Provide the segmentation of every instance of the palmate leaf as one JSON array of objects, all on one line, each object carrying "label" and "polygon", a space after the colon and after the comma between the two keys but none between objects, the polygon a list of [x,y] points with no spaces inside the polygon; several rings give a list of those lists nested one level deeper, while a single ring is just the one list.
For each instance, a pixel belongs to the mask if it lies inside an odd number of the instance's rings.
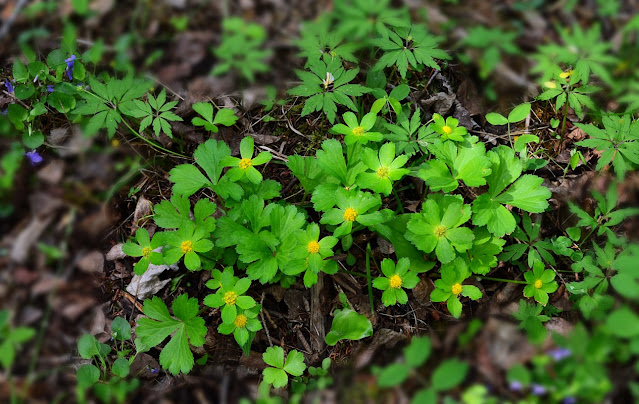
[{"label": "palmate leaf", "polygon": [[176,376],[179,372],[189,373],[194,363],[193,355],[189,347],[189,343],[195,346],[203,346],[207,329],[202,318],[197,316],[199,305],[197,299],[189,298],[187,294],[182,294],[173,301],[172,308],[176,319],[169,314],[167,307],[161,299],[156,296],[149,300],[145,300],[143,312],[148,317],[139,319],[136,332],[140,340],[141,345],[148,349],[159,344],[169,335],[173,335],[160,354],[160,365]]},{"label": "palmate leaf", "polygon": [[349,84],[359,72],[359,68],[345,70],[339,57],[332,58],[326,54],[321,60],[309,61],[310,72],[306,71],[295,71],[303,83],[289,90],[288,94],[306,97],[310,97],[305,102],[301,115],[304,116],[316,111],[323,111],[330,122],[334,124],[338,104],[357,112],[357,107],[350,97],[359,96],[371,90],[359,84]]},{"label": "palmate leaf", "polygon": [[379,69],[396,65],[402,78],[405,78],[409,65],[414,69],[420,71],[424,65],[437,70],[441,69],[434,59],[450,59],[447,53],[437,48],[439,40],[439,38],[429,35],[421,26],[413,25],[409,27],[398,27],[388,33],[388,37],[384,37],[373,40],[373,44],[377,46],[384,51],[374,68]]},{"label": "palmate leaf", "polygon": [[511,148],[504,146],[499,146],[496,151],[492,150],[486,154],[491,162],[491,174],[485,178],[489,186],[488,192],[479,196],[473,203],[473,224],[480,226],[486,226],[489,231],[497,237],[501,237],[514,231],[516,224],[514,216],[504,205],[510,205],[532,213],[541,213],[548,207],[548,200],[552,194],[547,188],[542,186],[543,179],[537,176],[531,175],[520,176],[522,169],[522,162],[515,157],[515,153]]},{"label": "palmate leaf", "polygon": [[442,143],[439,139],[427,148],[434,154],[435,159],[425,162],[417,173],[418,177],[423,179],[426,183],[434,191],[441,190],[445,192],[450,192],[456,189],[459,185],[458,179],[464,182],[467,186],[476,187],[482,186],[486,184],[486,178],[491,172],[490,165],[490,161],[486,156],[485,147],[483,143],[478,143],[470,146],[458,145],[450,141]]}]

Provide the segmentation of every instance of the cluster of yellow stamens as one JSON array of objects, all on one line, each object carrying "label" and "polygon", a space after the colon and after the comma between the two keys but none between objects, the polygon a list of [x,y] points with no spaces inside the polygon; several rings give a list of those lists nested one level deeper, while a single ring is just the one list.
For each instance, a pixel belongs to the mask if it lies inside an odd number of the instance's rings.
[{"label": "cluster of yellow stamens", "polygon": [[343,216],[345,221],[351,221],[351,222],[355,221],[357,214],[356,210],[350,207],[346,209]]},{"label": "cluster of yellow stamens", "polygon": [[453,131],[451,127],[447,125],[442,128],[443,132],[447,135],[450,135],[452,132]]},{"label": "cluster of yellow stamens", "polygon": [[442,225],[439,225],[435,227],[434,231],[434,235],[439,238],[445,237],[447,229],[446,227]]},{"label": "cluster of yellow stamens", "polygon": [[310,241],[307,245],[307,251],[312,254],[315,254],[319,252],[320,248],[320,246],[318,242],[313,240],[314,241]]},{"label": "cluster of yellow stamens", "polygon": [[223,299],[226,305],[235,305],[236,301],[238,296],[237,296],[236,292],[232,291],[231,291],[224,293]]},{"label": "cluster of yellow stamens", "polygon": [[252,166],[252,159],[246,158],[244,158],[240,160],[239,164],[239,168],[244,170]]},{"label": "cluster of yellow stamens", "polygon": [[543,285],[543,281],[542,283],[541,279],[539,279],[534,282],[534,287],[538,289],[540,289]]},{"label": "cluster of yellow stamens", "polygon": [[234,319],[234,324],[237,328],[241,328],[245,326],[247,321],[247,317],[244,315],[243,314],[238,314],[240,315],[237,315],[235,321]]},{"label": "cluster of yellow stamens", "polygon": [[142,250],[142,256],[145,258],[149,258],[152,252],[152,249],[149,247],[144,247]]},{"label": "cluster of yellow stamens", "polygon": [[399,289],[402,285],[403,282],[400,276],[396,274],[393,274],[389,279],[389,286],[394,289]]},{"label": "cluster of yellow stamens", "polygon": [[460,283],[456,283],[452,286],[451,291],[454,295],[459,295],[462,291],[462,286]]},{"label": "cluster of yellow stamens", "polygon": [[356,136],[360,136],[364,134],[365,132],[364,128],[360,126],[358,126],[352,130],[352,134]]},{"label": "cluster of yellow stamens", "polygon": [[182,242],[180,247],[182,252],[185,254],[193,251],[193,246],[191,241],[189,240]]},{"label": "cluster of yellow stamens", "polygon": [[389,168],[384,166],[382,166],[378,168],[377,172],[377,176],[380,178],[384,178],[388,177],[389,172]]}]

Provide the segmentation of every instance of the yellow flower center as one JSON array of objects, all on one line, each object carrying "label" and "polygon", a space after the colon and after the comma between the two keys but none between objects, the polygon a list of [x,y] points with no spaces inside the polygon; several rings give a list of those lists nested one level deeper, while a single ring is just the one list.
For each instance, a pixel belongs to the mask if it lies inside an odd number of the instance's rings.
[{"label": "yellow flower center", "polygon": [[142,256],[145,258],[149,258],[152,252],[152,249],[149,247],[144,247],[142,250]]},{"label": "yellow flower center", "polygon": [[445,237],[447,229],[445,226],[441,225],[437,226],[436,226],[434,230],[434,235],[439,238]]},{"label": "yellow flower center", "polygon": [[352,130],[352,134],[356,136],[360,136],[364,134],[365,132],[364,128],[360,126],[358,126]]},{"label": "yellow flower center", "polygon": [[229,291],[224,294],[223,299],[226,305],[235,305],[238,295],[233,291]]},{"label": "yellow flower center", "polygon": [[447,125],[442,128],[443,132],[447,135],[450,135],[452,132],[453,131],[451,127]]},{"label": "yellow flower center", "polygon": [[380,178],[384,178],[388,177],[389,172],[389,168],[384,166],[382,166],[378,168],[377,172],[377,176]]},{"label": "yellow flower center", "polygon": [[117,139],[113,139],[111,142],[112,147],[118,147],[120,145],[120,141]]},{"label": "yellow flower center", "polygon": [[538,289],[539,289],[543,286],[543,282],[539,279],[534,282],[534,287]]},{"label": "yellow flower center", "polygon": [[573,70],[572,69],[561,73],[559,76],[560,78],[564,78],[564,79],[569,77],[573,74]]},{"label": "yellow flower center", "polygon": [[244,158],[240,160],[239,164],[239,168],[244,170],[252,166],[252,159]]},{"label": "yellow flower center", "polygon": [[343,216],[345,221],[355,221],[355,219],[357,215],[357,213],[355,209],[349,207],[349,208],[346,209]]},{"label": "yellow flower center", "polygon": [[452,286],[451,290],[454,295],[459,295],[462,291],[462,286],[460,283],[456,283]]},{"label": "yellow flower center", "polygon": [[234,323],[235,327],[240,328],[241,328],[245,326],[247,321],[247,317],[244,315],[243,314],[239,314],[234,321]]},{"label": "yellow flower center", "polygon": [[389,284],[391,288],[395,289],[399,289],[402,285],[403,282],[400,276],[396,274],[394,275],[392,275],[389,279]]},{"label": "yellow flower center", "polygon": [[548,81],[544,83],[544,85],[545,87],[551,89],[555,89],[557,86],[555,82],[551,81]]},{"label": "yellow flower center", "polygon": [[320,248],[320,246],[318,242],[316,241],[310,241],[307,245],[307,251],[312,254],[315,254],[319,252]]},{"label": "yellow flower center", "polygon": [[192,242],[189,240],[182,242],[180,247],[182,252],[185,254],[193,251],[193,249]]}]

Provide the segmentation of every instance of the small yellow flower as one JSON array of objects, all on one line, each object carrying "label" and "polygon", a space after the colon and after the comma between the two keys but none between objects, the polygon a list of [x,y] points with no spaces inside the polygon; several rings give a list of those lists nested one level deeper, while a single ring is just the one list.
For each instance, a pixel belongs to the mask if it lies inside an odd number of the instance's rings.
[{"label": "small yellow flower", "polygon": [[540,289],[543,285],[543,281],[542,283],[541,279],[539,279],[534,282],[534,287],[538,289]]},{"label": "small yellow flower", "polygon": [[149,258],[151,256],[152,250],[150,247],[144,247],[142,250],[142,256],[145,258]]},{"label": "small yellow flower", "polygon": [[239,168],[244,170],[247,169],[252,166],[252,159],[244,158],[240,160],[239,164]]},{"label": "small yellow flower", "polygon": [[350,207],[346,209],[343,216],[345,221],[351,221],[351,222],[355,221],[357,214],[356,210]]},{"label": "small yellow flower", "polygon": [[111,142],[112,147],[118,147],[120,145],[120,141],[117,139],[113,139]]},{"label": "small yellow flower", "polygon": [[459,295],[462,291],[462,286],[460,283],[456,283],[452,286],[451,291],[454,295]]},{"label": "small yellow flower", "polygon": [[318,242],[316,241],[310,241],[307,245],[307,251],[312,254],[315,254],[319,252],[320,248],[320,246]]},{"label": "small yellow flower", "polygon": [[564,79],[568,78],[573,74],[573,70],[571,69],[566,71],[565,71],[560,74],[559,77]]},{"label": "small yellow flower", "polygon": [[552,81],[548,81],[544,83],[544,86],[549,89],[555,89],[557,86],[555,82]]},{"label": "small yellow flower", "polygon": [[445,236],[446,234],[446,227],[442,225],[438,225],[440,226],[435,227],[434,231],[434,235],[439,238],[441,238]]},{"label": "small yellow flower", "polygon": [[182,252],[185,254],[193,251],[193,249],[192,242],[189,240],[187,240],[182,242],[180,247]]},{"label": "small yellow flower", "polygon": [[443,132],[447,135],[450,135],[452,132],[453,131],[451,127],[447,125],[442,128]]},{"label": "small yellow flower", "polygon": [[247,321],[247,317],[244,315],[243,314],[239,314],[234,321],[234,323],[235,327],[240,328],[241,328],[245,326]]},{"label": "small yellow flower", "polygon": [[401,288],[403,282],[400,276],[396,274],[393,274],[389,279],[389,286],[394,289],[398,289]]},{"label": "small yellow flower", "polygon": [[358,126],[352,130],[352,134],[356,136],[360,136],[364,134],[365,132],[364,128],[360,126]]},{"label": "small yellow flower", "polygon": [[377,176],[380,178],[384,178],[388,177],[389,171],[388,167],[382,166],[378,168],[377,172]]},{"label": "small yellow flower", "polygon": [[237,296],[236,292],[232,291],[231,291],[224,293],[223,299],[226,305],[235,305],[236,301],[238,296]]}]

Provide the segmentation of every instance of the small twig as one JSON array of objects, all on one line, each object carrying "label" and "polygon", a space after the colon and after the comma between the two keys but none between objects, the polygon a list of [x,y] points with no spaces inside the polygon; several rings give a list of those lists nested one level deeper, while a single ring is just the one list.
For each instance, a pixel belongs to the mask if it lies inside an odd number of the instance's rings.
[{"label": "small twig", "polygon": [[[260,318],[268,340],[271,347],[273,346],[273,344],[268,328],[264,319],[264,315],[263,310],[260,310]],[[263,302],[265,295],[264,291],[261,295],[260,304],[263,308]]]}]

